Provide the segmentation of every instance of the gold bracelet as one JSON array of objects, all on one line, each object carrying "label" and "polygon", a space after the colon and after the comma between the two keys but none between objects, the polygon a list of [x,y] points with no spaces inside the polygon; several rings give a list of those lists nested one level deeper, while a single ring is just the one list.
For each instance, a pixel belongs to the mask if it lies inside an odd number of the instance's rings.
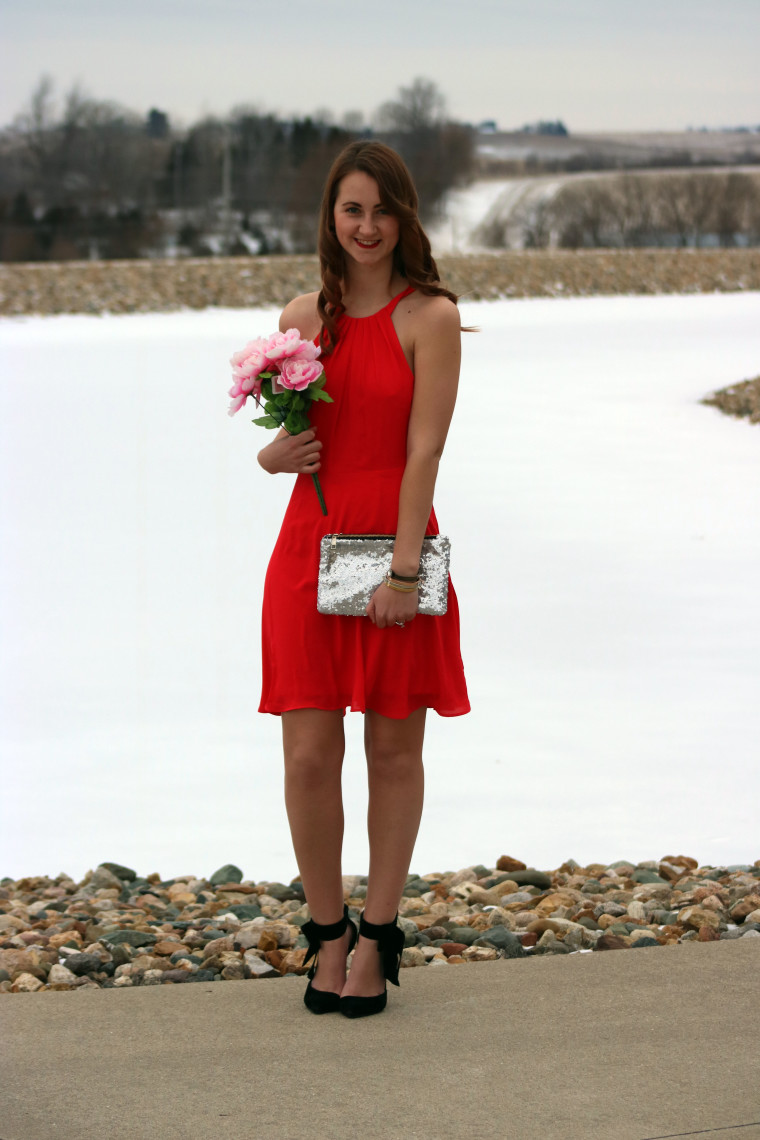
[{"label": "gold bracelet", "polygon": [[398,592],[409,593],[416,592],[418,589],[418,583],[412,584],[401,584],[397,582],[390,577],[390,573],[387,573],[384,578],[384,582],[389,588]]}]

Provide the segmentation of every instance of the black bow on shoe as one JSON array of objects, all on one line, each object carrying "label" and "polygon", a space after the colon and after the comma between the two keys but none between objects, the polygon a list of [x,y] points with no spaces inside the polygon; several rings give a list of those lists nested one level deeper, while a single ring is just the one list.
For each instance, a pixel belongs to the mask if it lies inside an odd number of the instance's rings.
[{"label": "black bow on shoe", "polygon": [[[341,937],[345,932],[349,921],[348,916],[348,908],[344,904],[344,914],[338,922],[331,924],[318,924],[311,919],[301,926],[301,931],[308,940],[308,951],[303,963],[305,966],[312,957],[316,957],[320,948],[321,942],[335,940]],[[316,967],[316,960],[308,976],[312,977]]]},{"label": "black bow on shoe", "polygon": [[372,924],[366,921],[363,914],[360,919],[359,932],[363,937],[377,941],[382,963],[384,977],[394,985],[399,986],[398,976],[405,939],[403,931],[397,926],[396,919],[391,923],[380,925]]},{"label": "black bow on shoe", "polygon": [[[380,925],[367,922],[362,914],[360,921],[359,932],[365,938],[377,941],[384,978],[398,987],[398,975],[405,938],[403,931],[394,922]],[[387,1004],[387,986],[381,994],[367,996],[353,995],[341,996],[339,1003],[339,1010],[344,1016],[353,1019],[367,1016],[381,1012]]]},{"label": "black bow on shoe", "polygon": [[335,940],[341,937],[349,926],[351,931],[348,953],[353,949],[357,939],[357,930],[355,924],[348,918],[348,908],[344,904],[344,915],[338,922],[331,924],[318,924],[311,919],[302,925],[301,930],[308,942],[308,949],[303,965],[315,958],[308,972],[309,983],[304,994],[304,1002],[311,1011],[318,1014],[338,1011],[340,995],[334,992],[318,990],[312,984],[318,964],[317,958],[322,942]]}]

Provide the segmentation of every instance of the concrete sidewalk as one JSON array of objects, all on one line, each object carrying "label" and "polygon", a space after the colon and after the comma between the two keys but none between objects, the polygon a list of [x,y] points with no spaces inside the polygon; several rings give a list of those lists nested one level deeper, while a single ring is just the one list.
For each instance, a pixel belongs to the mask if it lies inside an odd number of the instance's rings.
[{"label": "concrete sidewalk", "polygon": [[708,1134],[709,1140],[760,1139],[760,939],[712,943],[405,970],[384,1014],[361,1021],[309,1014],[301,1002],[305,979],[18,995],[1,997],[2,1087],[0,1094],[0,1140],[333,1140],[394,1140],[411,1137],[452,1140],[640,1140]]}]

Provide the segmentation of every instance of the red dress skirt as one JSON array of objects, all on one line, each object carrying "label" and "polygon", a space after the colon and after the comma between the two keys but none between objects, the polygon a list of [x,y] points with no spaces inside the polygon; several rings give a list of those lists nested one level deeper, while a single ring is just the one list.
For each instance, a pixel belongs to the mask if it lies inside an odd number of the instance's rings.
[{"label": "red dress skirt", "polygon": [[[391,718],[404,718],[420,707],[430,707],[443,716],[458,716],[470,710],[459,644],[459,612],[454,588],[449,582],[448,609],[444,616],[417,615],[407,626],[379,629],[367,618],[318,614],[316,606],[320,540],[326,533],[396,533],[400,487],[406,460],[407,431],[415,380],[399,342],[390,314],[409,288],[371,317],[340,319],[338,345],[325,360],[326,389],[335,402],[312,404],[310,418],[323,445],[319,475],[329,515],[323,517],[311,476],[298,475],[268,567],[264,589],[262,619],[263,688],[259,711],[275,714],[302,708],[372,710]],[[431,510],[426,534],[438,534],[435,512]]]}]

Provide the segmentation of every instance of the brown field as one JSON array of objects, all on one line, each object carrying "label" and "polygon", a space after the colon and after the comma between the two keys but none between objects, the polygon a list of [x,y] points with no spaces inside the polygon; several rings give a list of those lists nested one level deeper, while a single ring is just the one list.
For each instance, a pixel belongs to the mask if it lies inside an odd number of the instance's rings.
[{"label": "brown field", "polygon": [[[131,260],[106,262],[20,263],[0,265],[0,315],[15,316],[38,314],[159,312],[212,307],[247,308],[283,305],[295,295],[319,288],[317,257],[284,257],[181,260]],[[719,250],[687,249],[510,251],[496,254],[449,256],[438,258],[442,276],[452,290],[466,300],[493,300],[501,298],[721,292],[760,290],[760,248]]]}]

